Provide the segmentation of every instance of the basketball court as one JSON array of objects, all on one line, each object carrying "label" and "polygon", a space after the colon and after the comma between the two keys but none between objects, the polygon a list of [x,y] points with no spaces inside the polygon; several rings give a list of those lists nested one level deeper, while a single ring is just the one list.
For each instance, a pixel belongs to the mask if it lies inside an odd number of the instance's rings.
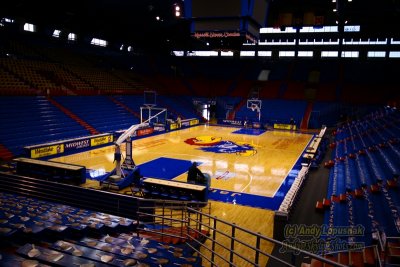
[{"label": "basketball court", "polygon": [[[186,181],[187,171],[193,161],[198,162],[200,171],[211,175],[211,186],[209,197],[211,204],[211,215],[236,224],[269,237],[273,237],[273,222],[274,210],[278,209],[285,195],[301,167],[301,157],[314,135],[285,131],[252,129],[218,126],[200,125],[194,127],[178,130],[132,141],[132,158],[139,167],[142,174],[146,177],[150,177],[180,181]],[[100,188],[95,178],[115,169],[114,156],[114,146],[106,147],[53,159],[55,161],[83,165],[88,169],[86,186],[94,188]],[[262,249],[271,253],[273,245],[264,243]],[[122,146],[123,154],[126,147]]]},{"label": "basketball court", "polygon": [[[144,176],[148,177],[186,181],[186,171],[194,160],[200,164],[199,169],[204,173],[211,174],[211,189],[220,190],[241,194],[271,198],[284,191],[278,189],[291,182],[287,178],[311,139],[312,135],[283,131],[267,131],[263,130],[201,125],[190,128],[158,135],[133,141],[133,158]],[[53,159],[55,161],[83,165],[89,170],[90,179],[110,171],[115,168],[114,159],[114,146],[106,147]]]}]

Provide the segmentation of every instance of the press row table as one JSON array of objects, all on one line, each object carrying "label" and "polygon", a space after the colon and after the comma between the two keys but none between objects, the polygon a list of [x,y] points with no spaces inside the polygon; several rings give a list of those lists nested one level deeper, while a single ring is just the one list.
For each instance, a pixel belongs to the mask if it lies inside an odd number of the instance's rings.
[{"label": "press row table", "polygon": [[207,187],[203,185],[194,184],[183,182],[167,180],[163,179],[152,178],[148,178],[143,181],[146,189],[150,191],[157,190],[160,192],[163,191],[171,192],[175,192],[178,194],[186,195],[190,195],[194,199],[201,201],[206,201],[206,192]]},{"label": "press row table", "polygon": [[17,158],[12,161],[16,162],[16,170],[18,175],[20,175],[42,179],[57,181],[61,182],[77,184],[81,184],[86,182],[86,167],[78,165],[57,162],[41,160],[34,159],[28,158]]},{"label": "press row table", "polygon": [[319,146],[322,139],[321,137],[315,137],[307,148],[306,151],[308,153],[315,154]]}]

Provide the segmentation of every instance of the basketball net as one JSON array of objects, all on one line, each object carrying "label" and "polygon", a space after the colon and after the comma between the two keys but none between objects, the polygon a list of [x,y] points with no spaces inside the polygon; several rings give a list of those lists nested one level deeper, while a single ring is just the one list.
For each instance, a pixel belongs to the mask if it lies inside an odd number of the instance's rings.
[{"label": "basketball net", "polygon": [[260,107],[256,104],[252,104],[251,106],[251,110],[254,112],[255,111],[257,112],[257,116],[259,122],[261,119]]},{"label": "basketball net", "polygon": [[254,111],[260,112],[260,109],[258,105],[254,104],[251,105],[251,110]]}]

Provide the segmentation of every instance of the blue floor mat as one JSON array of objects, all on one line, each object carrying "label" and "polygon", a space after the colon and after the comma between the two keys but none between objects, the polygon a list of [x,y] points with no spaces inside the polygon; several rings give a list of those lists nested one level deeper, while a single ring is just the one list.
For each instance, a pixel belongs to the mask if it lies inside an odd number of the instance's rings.
[{"label": "blue floor mat", "polygon": [[239,134],[256,135],[260,135],[266,132],[266,130],[258,129],[249,129],[244,128],[237,130],[231,133],[235,134]]},{"label": "blue floor mat", "polygon": [[143,164],[139,165],[141,175],[145,177],[157,178],[170,180],[188,171],[189,167],[192,165],[192,161],[177,159],[161,157]]}]

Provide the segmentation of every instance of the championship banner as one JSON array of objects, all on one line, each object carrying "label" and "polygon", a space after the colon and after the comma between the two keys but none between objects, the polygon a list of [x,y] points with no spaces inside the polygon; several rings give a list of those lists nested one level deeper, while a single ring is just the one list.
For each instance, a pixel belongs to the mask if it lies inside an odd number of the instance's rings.
[{"label": "championship banner", "polygon": [[64,144],[57,144],[59,145],[55,145],[42,147],[31,149],[31,158],[37,158],[54,155],[65,152],[64,151]]},{"label": "championship banner", "polygon": [[97,146],[113,142],[113,135],[109,134],[110,135],[100,136],[102,137],[91,138],[90,141],[92,147],[95,146]]},{"label": "championship banner", "polygon": [[296,130],[296,125],[286,124],[281,124],[275,123],[274,125],[274,129],[290,130]]}]

